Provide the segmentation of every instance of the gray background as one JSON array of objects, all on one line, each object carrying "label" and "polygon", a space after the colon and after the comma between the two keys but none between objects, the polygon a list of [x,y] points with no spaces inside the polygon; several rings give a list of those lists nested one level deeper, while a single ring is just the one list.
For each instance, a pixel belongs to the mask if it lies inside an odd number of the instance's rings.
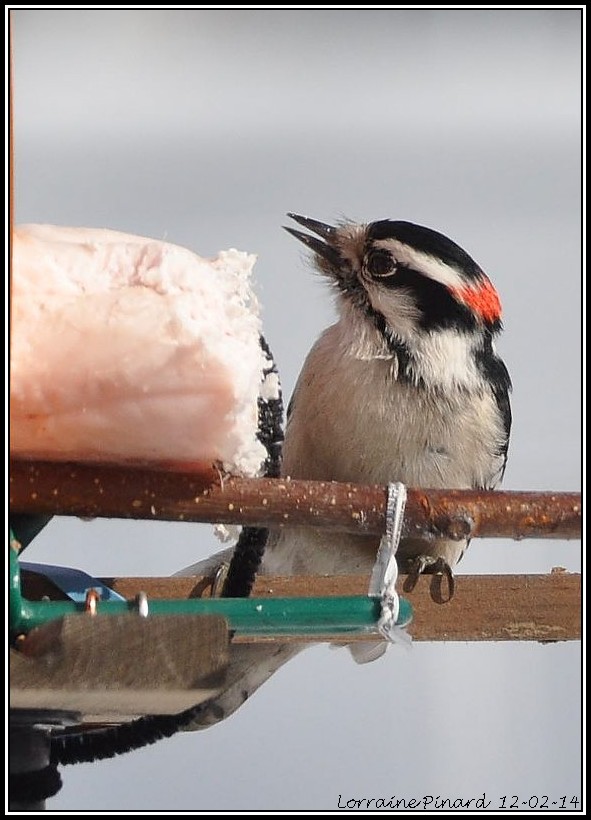
[{"label": "gray background", "polygon": [[[17,10],[13,14],[17,221],[107,227],[173,241],[206,256],[231,246],[259,254],[255,282],[264,310],[264,325],[289,397],[307,348],[334,316],[329,292],[307,266],[301,247],[281,229],[287,210],[329,221],[344,216],[363,221],[385,218],[413,220],[444,232],[472,254],[498,286],[504,305],[506,330],[498,346],[514,378],[514,427],[505,482],[506,489],[577,490],[580,484],[581,216],[580,206],[581,12],[577,10],[376,9]],[[384,659],[361,668],[344,652],[316,645],[279,672],[233,718],[203,733],[180,735],[119,759],[64,768],[64,787],[48,808],[90,810],[336,809],[338,797],[480,797],[484,792],[495,808],[501,796],[580,797],[580,644],[436,644],[391,649]],[[96,574],[169,574],[220,548],[208,525],[55,519],[28,551],[27,559],[75,565]],[[580,570],[580,542],[476,540],[459,569],[463,573],[549,571],[554,565]]]}]

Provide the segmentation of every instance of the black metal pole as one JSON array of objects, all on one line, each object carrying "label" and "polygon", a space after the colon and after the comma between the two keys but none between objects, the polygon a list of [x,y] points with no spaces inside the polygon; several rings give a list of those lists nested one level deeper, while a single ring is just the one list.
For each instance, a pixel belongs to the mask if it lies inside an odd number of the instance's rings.
[{"label": "black metal pole", "polygon": [[56,794],[61,786],[61,779],[56,765],[51,762],[49,731],[36,725],[25,722],[11,721],[10,730],[9,763],[9,810],[19,812],[45,811],[45,800]]}]

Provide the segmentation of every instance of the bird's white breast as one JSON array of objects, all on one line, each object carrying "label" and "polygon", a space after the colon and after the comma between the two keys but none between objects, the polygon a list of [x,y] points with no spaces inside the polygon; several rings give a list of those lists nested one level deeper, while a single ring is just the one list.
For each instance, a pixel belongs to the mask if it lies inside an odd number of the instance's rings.
[{"label": "bird's white breast", "polygon": [[[504,433],[492,392],[481,389],[430,390],[397,379],[398,367],[395,359],[368,357],[365,345],[350,345],[348,327],[339,322],[325,331],[308,355],[297,384],[283,450],[283,475],[301,479],[345,481],[366,484],[400,481],[412,487],[437,488],[463,488],[491,486],[503,463],[498,451]],[[263,571],[269,574],[354,573],[371,571],[380,537],[305,528],[285,528],[272,534],[265,554]],[[408,556],[426,552],[444,556],[451,566],[458,561],[467,543],[437,539],[427,546],[418,539],[405,539],[400,546],[398,554]]]},{"label": "bird's white breast", "polygon": [[285,440],[283,472],[290,477],[371,483],[402,481],[410,486],[461,488],[489,485],[500,464],[498,453],[502,432],[498,411],[491,392],[482,388],[471,391],[464,388],[428,389],[397,379],[396,360],[357,358],[343,339],[344,329],[336,323],[322,335],[309,354],[299,378]]}]

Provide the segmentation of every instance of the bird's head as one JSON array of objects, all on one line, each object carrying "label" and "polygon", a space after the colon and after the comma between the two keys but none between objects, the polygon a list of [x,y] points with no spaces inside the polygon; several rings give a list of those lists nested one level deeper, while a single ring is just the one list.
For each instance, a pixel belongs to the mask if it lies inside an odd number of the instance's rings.
[{"label": "bird's head", "polygon": [[308,230],[312,234],[290,227],[285,229],[314,252],[317,266],[337,289],[342,314],[362,314],[364,322],[371,321],[383,336],[413,349],[417,341],[441,332],[446,335],[478,337],[493,335],[501,329],[501,304],[494,286],[476,262],[457,244],[439,232],[405,221],[381,220],[366,224],[343,223],[336,226],[331,226],[310,218],[290,213],[289,217]]}]

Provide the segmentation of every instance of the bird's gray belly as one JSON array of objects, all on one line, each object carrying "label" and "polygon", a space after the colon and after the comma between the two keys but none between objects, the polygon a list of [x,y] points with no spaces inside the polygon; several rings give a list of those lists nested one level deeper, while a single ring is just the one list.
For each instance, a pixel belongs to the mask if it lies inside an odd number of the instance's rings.
[{"label": "bird's gray belly", "polygon": [[344,388],[338,396],[297,396],[302,400],[307,399],[306,411],[293,415],[288,426],[284,450],[283,473],[292,477],[365,483],[386,483],[400,480],[409,486],[439,488],[465,488],[482,485],[492,469],[494,443],[483,438],[483,418],[494,410],[488,396],[458,396],[454,402],[440,400],[435,396],[410,385],[394,383],[383,387],[381,394],[372,397],[365,391],[351,391]]},{"label": "bird's gray belly", "polygon": [[[334,378],[332,383],[299,385],[296,401],[305,402],[305,413],[296,408],[288,426],[284,451],[283,474],[293,478],[383,484],[398,480],[411,487],[438,488],[467,488],[478,485],[483,475],[491,470],[490,444],[482,439],[480,414],[489,410],[486,396],[458,403],[456,407],[440,406],[435,396],[422,394],[411,386],[384,382],[386,389],[379,395],[368,393],[361,384],[340,386],[334,394]],[[286,528],[271,535],[265,561],[265,571],[271,574],[359,573],[369,571],[374,564],[380,537],[307,528]],[[467,542],[419,538],[402,539],[398,553],[403,560],[423,554],[445,558],[453,567],[463,554]]]}]

